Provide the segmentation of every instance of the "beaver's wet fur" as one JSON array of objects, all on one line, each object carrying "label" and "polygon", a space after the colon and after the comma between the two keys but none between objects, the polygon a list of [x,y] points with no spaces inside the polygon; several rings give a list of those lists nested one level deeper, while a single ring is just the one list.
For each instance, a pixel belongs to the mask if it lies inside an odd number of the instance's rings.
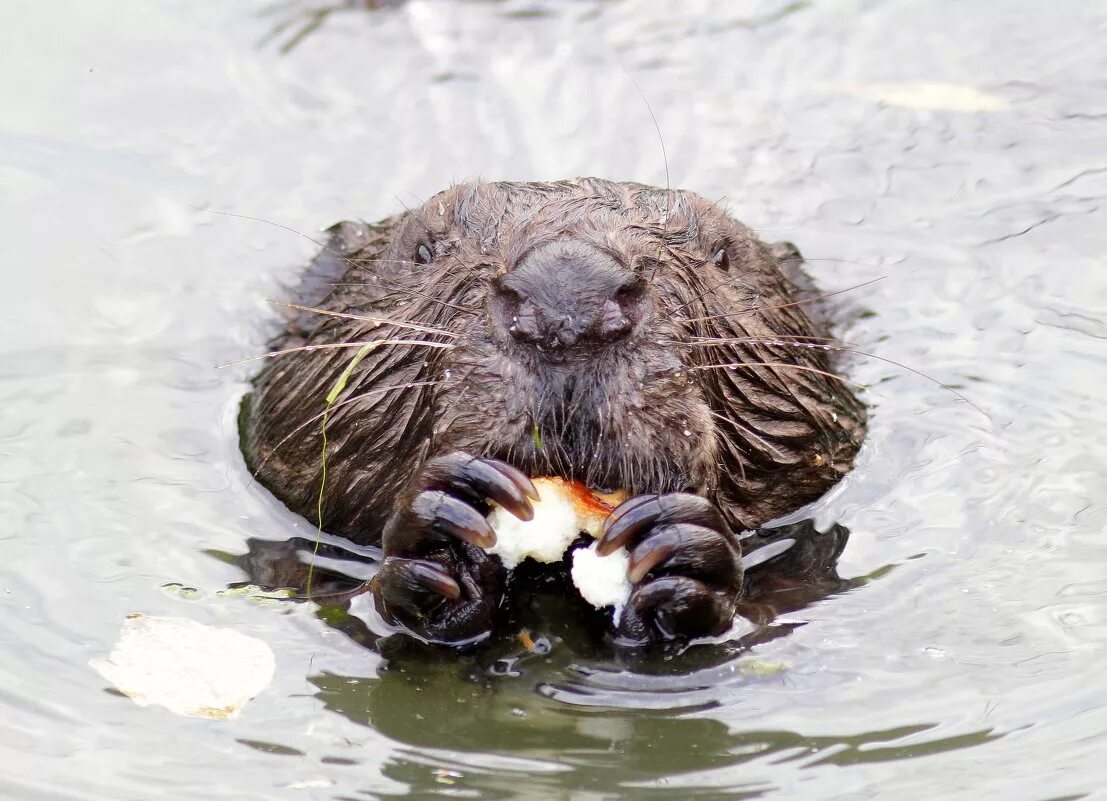
[{"label": "beaver's wet fur", "polygon": [[818,498],[849,471],[865,431],[865,409],[835,372],[828,331],[811,311],[798,253],[789,246],[769,246],[712,202],[688,192],[590,178],[546,183],[465,183],[447,190],[408,212],[375,224],[339,223],[309,271],[296,302],[332,314],[304,311],[291,318],[273,348],[314,347],[274,358],[258,375],[241,413],[243,449],[251,471],[291,509],[315,521],[324,449],[320,421],[328,394],[360,348],[330,347],[340,343],[380,343],[358,362],[326,418],[326,486],[322,499],[323,528],[363,544],[376,544],[426,462],[455,451],[508,463],[528,476],[557,475],[632,494],[692,493],[712,501],[733,530],[750,529]]}]

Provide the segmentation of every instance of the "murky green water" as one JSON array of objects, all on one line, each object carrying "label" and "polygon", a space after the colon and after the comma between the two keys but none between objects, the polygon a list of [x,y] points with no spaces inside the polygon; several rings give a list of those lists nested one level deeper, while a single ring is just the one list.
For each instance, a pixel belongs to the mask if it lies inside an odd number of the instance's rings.
[{"label": "murky green water", "polygon": [[[1091,2],[646,2],[409,2],[374,11],[300,3],[14,2],[0,12],[0,263],[3,274],[0,363],[0,797],[20,800],[504,798],[537,799],[1090,799],[1107,780],[1107,577],[1104,362],[1107,339],[1107,6]],[[814,513],[853,531],[838,570],[858,586],[777,620],[793,631],[731,659],[639,673],[564,646],[511,663],[504,678],[472,663],[418,661],[388,666],[306,605],[267,605],[219,592],[244,574],[213,554],[242,554],[248,537],[278,540],[312,532],[250,481],[237,450],[234,416],[249,370],[214,366],[260,352],[276,318],[266,299],[282,294],[315,246],[280,225],[308,233],[343,217],[381,218],[461,178],[541,179],[590,174],[664,184],[666,171],[654,126],[631,75],[649,100],[664,136],[672,183],[721,199],[767,238],[797,241],[826,290],[888,277],[851,295],[862,315],[843,334],[857,346],[955,384],[991,415],[989,420],[929,382],[886,362],[858,358],[853,376],[871,386],[872,432],[857,469]],[[108,652],[129,612],[177,616],[236,629],[266,641],[277,654],[276,681],[233,722],[187,719],[113,695],[87,661]],[[272,225],[208,211],[263,217]]]}]

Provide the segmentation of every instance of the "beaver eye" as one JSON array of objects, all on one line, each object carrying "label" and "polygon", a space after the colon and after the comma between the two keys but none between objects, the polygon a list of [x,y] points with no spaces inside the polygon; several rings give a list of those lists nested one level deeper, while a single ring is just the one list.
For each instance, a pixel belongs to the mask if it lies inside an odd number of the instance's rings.
[{"label": "beaver eye", "polygon": [[433,254],[430,248],[425,244],[419,244],[415,251],[413,259],[417,264],[429,264],[433,259]]},{"label": "beaver eye", "polygon": [[728,252],[725,248],[719,248],[712,258],[712,261],[715,266],[723,271],[728,271],[730,266],[730,260]]}]

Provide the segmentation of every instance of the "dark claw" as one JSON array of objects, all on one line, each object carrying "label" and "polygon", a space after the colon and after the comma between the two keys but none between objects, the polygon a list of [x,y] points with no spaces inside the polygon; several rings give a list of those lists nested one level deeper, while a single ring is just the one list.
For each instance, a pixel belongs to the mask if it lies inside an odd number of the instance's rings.
[{"label": "dark claw", "polygon": [[613,521],[598,541],[597,553],[602,556],[608,555],[625,545],[635,536],[643,532],[657,521],[661,513],[659,496],[641,496],[629,500],[616,509],[608,519]]},{"label": "dark claw", "polygon": [[628,574],[632,582],[637,583],[658,567],[664,574],[677,573],[695,577],[714,586],[740,586],[742,571],[739,549],[729,534],[691,523],[678,523],[656,528],[631,551]]},{"label": "dark claw", "polygon": [[486,635],[491,628],[503,589],[502,576],[494,560],[478,548],[459,542],[454,551],[444,552],[432,559],[414,559],[391,556],[385,558],[380,570],[370,583],[378,611],[388,623],[399,626],[428,641],[454,645],[461,645]]},{"label": "dark claw", "polygon": [[493,530],[483,516],[469,504],[439,490],[429,490],[419,493],[411,504],[411,509],[418,520],[440,532],[457,538],[481,548],[488,548],[495,544],[496,538]]},{"label": "dark claw", "polygon": [[481,505],[490,500],[504,507],[521,520],[533,520],[533,510],[530,499],[532,492],[535,498],[538,494],[530,480],[517,470],[503,463],[487,459],[475,458],[460,451],[435,460],[424,472],[421,482],[421,488],[427,490],[439,490],[453,495],[470,504]]},{"label": "dark claw", "polygon": [[654,495],[640,495],[631,498],[625,501],[614,509],[611,513],[605,520],[603,524],[602,531],[604,534],[619,520],[628,513],[640,506],[650,501],[656,500],[658,496]]},{"label": "dark claw", "polygon": [[[482,462],[492,467],[508,478],[515,486],[531,499],[535,501],[541,500],[537,489],[529,477],[517,469],[501,461],[489,459],[483,459]],[[528,520],[532,518],[521,518]]]},{"label": "dark claw", "polygon": [[597,552],[602,555],[610,554],[622,546],[627,546],[650,527],[667,525],[675,523],[690,523],[721,532],[729,532],[729,528],[714,504],[702,497],[685,493],[674,493],[658,496],[638,496],[627,501],[615,510],[609,518],[610,524],[597,545]]},{"label": "dark claw", "polygon": [[451,600],[458,600],[461,596],[461,587],[446,571],[431,562],[413,560],[408,563],[407,567],[411,579],[423,587]]},{"label": "dark claw", "polygon": [[652,569],[670,558],[681,545],[681,536],[677,527],[670,527],[652,535],[646,539],[635,548],[630,556],[628,568],[628,576],[631,582],[635,584],[639,583]]},{"label": "dark claw", "polygon": [[406,491],[400,496],[381,536],[385,558],[371,585],[378,611],[387,622],[429,642],[463,646],[486,637],[495,625],[503,599],[506,575],[501,561],[483,550],[496,544],[496,535],[485,518],[490,504],[498,504],[525,521],[533,518],[532,498],[538,497],[533,484],[516,469],[491,459],[478,458],[460,451],[427,461]]},{"label": "dark claw", "polygon": [[643,585],[634,592],[620,622],[620,633],[625,639],[638,643],[659,639],[665,641],[680,640],[720,634],[730,626],[734,612],[734,600],[724,594],[712,590],[696,579],[675,575],[658,578]]},{"label": "dark claw", "polygon": [[[655,625],[665,639],[674,639],[678,633],[675,623],[683,611],[689,607],[688,600],[698,591],[705,595],[707,591],[698,581],[680,576],[669,576],[657,579],[640,588],[632,597],[632,608],[643,619],[653,618]],[[668,606],[679,604],[678,610],[666,610]]]},{"label": "dark claw", "polygon": [[603,556],[625,546],[630,552],[627,574],[634,588],[616,624],[619,639],[628,644],[643,644],[653,641],[681,641],[725,632],[732,621],[743,582],[740,546],[718,508],[706,498],[686,493],[636,496],[622,504],[609,516],[596,550]]},{"label": "dark claw", "polygon": [[432,576],[433,566],[426,561],[391,557],[385,559],[380,570],[372,583],[375,591],[384,593],[388,599],[387,605],[382,603],[379,608],[385,619],[394,620],[397,614],[418,618],[426,610],[442,604],[442,595],[434,586],[428,587],[427,582]]},{"label": "dark claw", "polygon": [[742,556],[742,565],[744,571],[764,563],[790,550],[795,545],[796,540],[792,538],[783,538],[752,551]]},{"label": "dark claw", "polygon": [[[475,458],[466,467],[467,476],[474,490],[505,508],[518,518],[525,521],[533,520],[534,513],[527,489],[516,480],[520,477],[530,484],[529,480],[516,471],[518,476],[512,476],[494,462]],[[514,470],[503,464],[503,468]],[[529,489],[534,490],[532,483]]]}]

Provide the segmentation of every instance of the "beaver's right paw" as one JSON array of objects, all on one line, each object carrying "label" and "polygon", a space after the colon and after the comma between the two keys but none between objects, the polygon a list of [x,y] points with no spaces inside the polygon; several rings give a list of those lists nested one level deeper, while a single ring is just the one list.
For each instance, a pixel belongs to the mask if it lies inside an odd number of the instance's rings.
[{"label": "beaver's right paw", "polygon": [[532,499],[537,500],[537,492],[527,476],[505,463],[458,452],[432,460],[423,467],[410,490],[401,498],[383,533],[384,562],[372,585],[379,612],[388,622],[402,626],[422,638],[433,642],[461,644],[478,638],[492,629],[504,590],[504,570],[500,562],[483,551],[495,543],[495,534],[485,518],[491,500],[524,520],[533,518]]},{"label": "beaver's right paw", "polygon": [[634,587],[616,624],[617,639],[623,644],[636,646],[650,643],[683,644],[692,639],[721,634],[731,625],[744,581],[740,545],[717,506],[704,497],[686,493],[639,496],[624,502],[610,514],[596,548],[601,557],[625,546],[630,553],[627,575]]}]

